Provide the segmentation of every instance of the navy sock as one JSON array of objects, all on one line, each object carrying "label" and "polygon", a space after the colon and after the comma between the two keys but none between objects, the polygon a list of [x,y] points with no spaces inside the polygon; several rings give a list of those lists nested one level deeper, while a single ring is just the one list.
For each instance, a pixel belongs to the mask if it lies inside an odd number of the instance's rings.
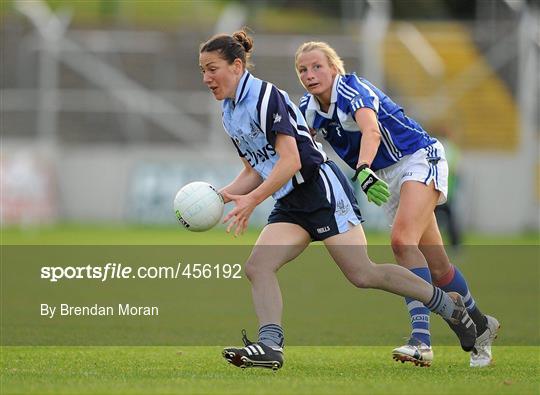
[{"label": "navy sock", "polygon": [[[411,317],[411,323],[412,329],[411,336],[419,340],[429,346],[431,346],[429,317],[430,313],[429,309],[420,301],[406,297],[405,299],[409,313]],[[425,280],[426,282],[431,283],[431,274],[428,267],[411,268],[410,270],[419,277]]]}]

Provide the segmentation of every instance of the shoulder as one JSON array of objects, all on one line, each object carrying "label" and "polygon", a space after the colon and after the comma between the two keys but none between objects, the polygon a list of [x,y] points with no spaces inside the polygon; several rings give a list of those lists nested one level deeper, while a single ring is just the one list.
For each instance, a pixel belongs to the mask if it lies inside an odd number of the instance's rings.
[{"label": "shoulder", "polygon": [[262,81],[258,96],[257,104],[257,108],[260,112],[264,109],[273,109],[277,107],[283,108],[290,107],[295,107],[286,91],[280,89],[271,83],[266,81]]},{"label": "shoulder", "polygon": [[304,113],[305,113],[312,95],[306,92],[301,98],[299,102],[299,109]]},{"label": "shoulder", "polygon": [[341,92],[352,94],[365,96],[366,95],[375,95],[374,89],[373,85],[366,80],[360,77],[353,73],[354,74],[349,74],[343,75],[338,84],[338,93]]},{"label": "shoulder", "polygon": [[271,83],[267,81],[260,80],[260,83],[257,90],[259,102],[264,102],[268,103],[268,100],[272,97],[281,96],[280,91],[276,86]]}]

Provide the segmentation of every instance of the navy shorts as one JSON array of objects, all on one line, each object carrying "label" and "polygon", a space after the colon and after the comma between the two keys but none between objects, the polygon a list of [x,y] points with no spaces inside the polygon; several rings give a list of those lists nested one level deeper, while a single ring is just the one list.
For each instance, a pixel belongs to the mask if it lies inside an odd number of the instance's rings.
[{"label": "navy shorts", "polygon": [[334,235],[346,232],[350,228],[350,224],[355,225],[362,223],[362,218],[353,189],[349,181],[334,162],[328,161],[321,165],[318,173],[310,180],[298,185],[288,194],[276,202],[268,220],[268,224],[284,222],[297,224],[307,231],[313,240],[323,240]]}]

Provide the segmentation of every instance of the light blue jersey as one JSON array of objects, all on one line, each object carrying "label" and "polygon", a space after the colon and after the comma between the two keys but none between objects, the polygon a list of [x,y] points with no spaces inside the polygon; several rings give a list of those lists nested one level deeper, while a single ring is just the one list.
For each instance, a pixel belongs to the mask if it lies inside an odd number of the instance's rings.
[{"label": "light blue jersey", "polygon": [[296,186],[303,183],[318,174],[319,166],[326,161],[326,155],[315,143],[309,132],[306,122],[300,111],[289,98],[286,92],[280,90],[271,84],[256,78],[246,71],[241,78],[236,92],[235,99],[224,99],[222,116],[223,126],[235,145],[240,156],[246,159],[263,179],[267,179],[280,157],[275,150],[276,134],[280,133],[295,137],[298,148],[302,167],[285,185],[272,195],[276,200],[285,196]]},{"label": "light blue jersey", "polygon": [[371,167],[374,170],[383,169],[397,162],[405,155],[411,154],[438,141],[429,136],[416,121],[406,116],[402,108],[394,102],[380,90],[366,80],[353,74],[337,75],[332,88],[331,103],[327,114],[322,111],[317,100],[313,95],[306,93],[300,100],[300,109],[304,115],[309,126],[322,134],[336,152],[351,168],[355,169],[358,161],[362,134],[354,118],[354,113],[360,108],[370,108],[376,113],[382,140]]}]

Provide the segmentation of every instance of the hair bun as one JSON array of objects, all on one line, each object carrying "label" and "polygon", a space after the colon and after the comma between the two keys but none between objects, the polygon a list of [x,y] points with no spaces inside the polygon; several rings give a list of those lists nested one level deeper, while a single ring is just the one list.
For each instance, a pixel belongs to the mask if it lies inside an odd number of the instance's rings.
[{"label": "hair bun", "polygon": [[253,39],[249,36],[247,34],[244,30],[240,30],[242,31],[237,31],[232,34],[232,37],[243,46],[246,53],[248,53],[252,50],[253,46]]}]

